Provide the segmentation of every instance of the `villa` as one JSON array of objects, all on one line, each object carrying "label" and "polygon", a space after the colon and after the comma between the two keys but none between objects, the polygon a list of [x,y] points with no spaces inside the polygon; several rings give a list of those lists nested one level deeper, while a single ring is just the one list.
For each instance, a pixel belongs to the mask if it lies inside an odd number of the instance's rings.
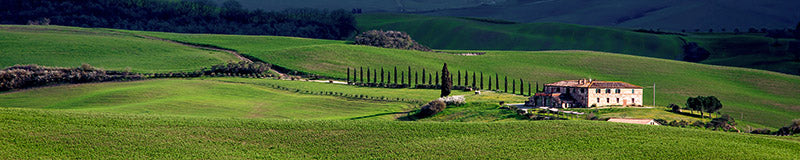
[{"label": "villa", "polygon": [[579,80],[568,80],[545,84],[543,92],[538,92],[527,101],[525,105],[537,107],[575,108],[610,106],[642,106],[643,102],[642,96],[643,92],[643,88],[639,86],[624,82],[618,81],[597,81],[590,79],[583,79]]}]

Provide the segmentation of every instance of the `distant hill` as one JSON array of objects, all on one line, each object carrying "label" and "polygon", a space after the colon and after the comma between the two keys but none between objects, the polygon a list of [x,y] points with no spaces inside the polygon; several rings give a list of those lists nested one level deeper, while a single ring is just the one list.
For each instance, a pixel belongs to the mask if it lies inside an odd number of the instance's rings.
[{"label": "distant hill", "polygon": [[[800,13],[795,10],[800,7],[800,1],[792,0],[666,0],[662,1],[622,0],[376,0],[372,1],[354,0],[316,0],[294,1],[272,0],[239,0],[245,7],[272,10],[277,10],[289,8],[301,8],[346,9],[361,8],[364,13],[389,12],[396,13],[411,13],[428,15],[491,18],[522,22],[553,22],[577,24],[634,28],[660,29],[678,31],[684,29],[718,30],[725,28],[731,30],[735,28],[745,29],[750,27],[759,28],[792,28],[800,19]],[[220,2],[225,0],[214,0]]]},{"label": "distant hill", "polygon": [[735,34],[731,32],[723,33],[682,33],[678,32],[657,34],[612,27],[603,27],[556,23],[511,23],[503,20],[433,16],[406,14],[379,13],[381,14],[364,14],[357,17],[359,29],[363,31],[375,29],[404,31],[410,34],[412,38],[423,44],[435,49],[488,50],[590,50],[678,60],[683,60],[684,54],[683,48],[684,40],[689,43],[693,42],[706,49],[711,53],[710,57],[699,63],[742,67],[768,70],[792,74],[800,74],[800,62],[791,51],[794,46],[798,45],[797,40],[785,38],[777,40],[779,45],[775,45],[775,39],[765,37],[766,33],[745,33]]}]

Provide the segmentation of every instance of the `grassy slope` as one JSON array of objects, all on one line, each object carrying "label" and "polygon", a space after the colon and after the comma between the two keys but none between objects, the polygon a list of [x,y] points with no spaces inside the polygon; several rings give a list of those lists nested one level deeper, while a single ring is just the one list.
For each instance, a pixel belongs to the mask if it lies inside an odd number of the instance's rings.
[{"label": "grassy slope", "polygon": [[[387,113],[399,112],[410,107],[408,104],[365,101],[325,96],[298,94],[293,92],[273,89],[265,86],[237,83],[229,83],[211,80],[172,80],[166,79],[145,81],[70,85],[34,89],[0,94],[0,106],[16,108],[32,108],[77,111],[166,115],[175,115],[209,117],[230,117],[284,119],[346,119],[365,116],[380,115],[386,116],[375,116],[384,119],[392,119],[392,115]],[[427,95],[435,95],[434,92]]]},{"label": "grassy slope", "polygon": [[156,40],[151,40],[112,32],[102,29],[88,29],[72,27],[48,26],[25,26],[1,25],[0,31],[0,68],[20,64],[36,64],[48,66],[69,67],[79,66],[83,63],[87,63],[97,67],[115,70],[122,70],[129,66],[135,72],[160,72],[193,71],[212,65],[224,63],[228,61],[237,61],[238,59],[232,55],[220,52],[201,50]]},{"label": "grassy slope", "polygon": [[170,116],[87,113],[75,111],[52,111],[2,108],[0,112],[0,154],[0,159],[19,158],[29,159],[42,158],[91,158],[96,157],[121,158],[172,159],[178,158],[197,159],[263,158],[283,159],[298,158],[302,159],[321,158],[347,159],[362,158],[418,159],[423,158],[459,158],[463,159],[492,158],[526,159],[533,157],[556,159],[587,159],[591,158],[614,159],[691,159],[700,157],[712,159],[735,157],[739,159],[791,159],[800,156],[800,142],[769,136],[730,133],[668,127],[636,125],[589,121],[549,121],[527,122],[473,123],[358,121],[296,121],[176,117]]},{"label": "grassy slope", "polygon": [[[552,23],[496,24],[459,18],[397,14],[367,14],[358,16],[359,30],[379,29],[386,30],[396,30],[408,32],[413,38],[423,44],[439,49],[517,50],[570,50],[574,49],[600,51],[670,59],[682,59],[682,42],[676,35],[661,35],[640,33],[622,29],[602,27],[597,27]],[[794,74],[800,74],[800,62],[792,61],[793,55],[786,53],[787,45],[776,47],[769,46],[775,41],[762,35],[700,34],[693,34],[683,37],[691,42],[697,42],[703,47],[707,48],[712,54],[711,58],[701,63],[761,69]],[[782,40],[784,44],[797,41],[791,40]]]},{"label": "grassy slope", "polygon": [[[463,56],[377,48],[373,47],[348,45],[340,41],[321,41],[306,39],[263,36],[246,36],[212,35],[139,32],[145,34],[183,41],[206,44],[235,49],[274,64],[292,69],[328,76],[344,78],[346,67],[368,66],[390,68],[396,66],[404,67],[411,65],[415,70],[423,67],[432,70],[439,70],[443,61],[451,65],[451,71],[462,70],[483,71],[489,74],[499,73],[503,76],[507,75],[514,79],[522,78],[529,82],[552,82],[565,79],[590,78],[605,80],[621,80],[644,86],[654,83],[658,84],[657,105],[666,105],[670,103],[683,104],[688,96],[713,95],[719,97],[725,106],[723,112],[739,115],[744,112],[746,121],[774,127],[779,127],[800,115],[800,77],[796,76],[758,70],[716,66],[652,58],[598,52],[576,51],[555,51],[533,52],[509,51],[490,51],[484,56]],[[645,104],[652,104],[652,90],[645,89]],[[271,44],[292,44],[291,47],[270,48]]]},{"label": "grassy slope", "polygon": [[416,40],[423,44],[439,49],[482,50],[556,50],[573,49],[602,51],[671,59],[679,58],[681,51],[680,47],[681,41],[675,36],[666,36],[640,33],[619,29],[603,27],[594,27],[554,23],[504,24],[495,24],[459,18],[396,14],[366,14],[357,16],[359,29],[364,31],[374,29],[406,31]]}]

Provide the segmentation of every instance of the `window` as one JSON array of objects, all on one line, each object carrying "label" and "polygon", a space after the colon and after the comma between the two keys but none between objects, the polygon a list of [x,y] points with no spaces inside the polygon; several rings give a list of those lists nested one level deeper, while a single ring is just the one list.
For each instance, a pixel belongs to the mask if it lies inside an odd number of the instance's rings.
[{"label": "window", "polygon": [[596,89],[596,93],[601,93],[601,89]]},{"label": "window", "polygon": [[597,98],[597,103],[600,103],[600,98]]},{"label": "window", "polygon": [[610,103],[610,98],[607,98],[607,103]]},{"label": "window", "polygon": [[635,93],[635,89],[631,89],[631,93]]},{"label": "window", "polygon": [[616,93],[621,93],[621,90],[620,89],[616,89],[615,92]]},{"label": "window", "polygon": [[616,100],[617,102],[615,103],[619,103],[620,101],[619,97],[618,99],[617,97]]},{"label": "window", "polygon": [[635,98],[632,98],[631,104],[632,103],[636,104],[635,103]]},{"label": "window", "polygon": [[556,91],[554,92],[560,92],[560,88],[556,88]]},{"label": "window", "polygon": [[606,93],[611,93],[611,89],[606,89]]}]

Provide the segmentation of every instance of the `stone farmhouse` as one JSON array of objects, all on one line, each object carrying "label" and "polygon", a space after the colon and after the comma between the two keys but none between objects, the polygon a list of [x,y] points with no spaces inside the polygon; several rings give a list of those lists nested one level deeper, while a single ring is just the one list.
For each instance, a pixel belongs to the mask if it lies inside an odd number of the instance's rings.
[{"label": "stone farmhouse", "polygon": [[618,81],[597,81],[590,79],[582,79],[580,80],[568,80],[545,84],[543,92],[538,92],[525,103],[529,106],[540,107],[579,108],[609,106],[642,106],[643,102],[642,93],[643,95],[643,88],[639,86],[624,82]]}]

